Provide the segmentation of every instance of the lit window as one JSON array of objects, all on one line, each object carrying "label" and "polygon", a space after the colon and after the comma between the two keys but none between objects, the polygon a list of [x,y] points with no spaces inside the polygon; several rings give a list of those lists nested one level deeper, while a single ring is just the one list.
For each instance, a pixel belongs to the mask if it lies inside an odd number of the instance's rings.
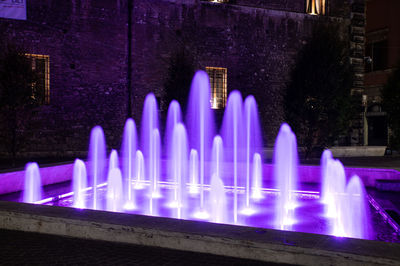
[{"label": "lit window", "polygon": [[227,70],[226,68],[216,67],[206,67],[206,71],[210,78],[211,92],[210,102],[213,109],[219,109],[224,108],[226,104],[227,94]]},{"label": "lit window", "polygon": [[326,11],[326,0],[306,0],[306,11],[308,14],[315,15],[325,15]]},{"label": "lit window", "polygon": [[228,2],[230,0],[208,0],[209,2],[222,3]]},{"label": "lit window", "polygon": [[32,86],[33,91],[32,96],[35,98],[39,97],[39,102],[42,104],[50,104],[50,76],[49,59],[49,55],[27,54],[25,55],[32,60],[32,69],[36,71],[37,76],[37,80]]}]

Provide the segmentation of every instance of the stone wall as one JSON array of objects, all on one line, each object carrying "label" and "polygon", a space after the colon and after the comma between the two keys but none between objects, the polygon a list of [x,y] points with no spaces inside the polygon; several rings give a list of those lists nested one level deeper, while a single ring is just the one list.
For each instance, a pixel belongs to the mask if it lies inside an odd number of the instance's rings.
[{"label": "stone wall", "polygon": [[[25,129],[21,134],[19,151],[23,153],[28,152],[27,156],[68,156],[87,149],[90,130],[94,125],[99,124],[103,126],[108,140],[112,147],[119,145],[119,137],[113,137],[120,134],[126,111],[126,80],[126,23],[124,7],[119,1],[29,1],[27,7],[28,21],[23,21],[0,19],[0,34],[18,45],[23,46],[27,53],[50,55],[50,104],[41,106],[24,119]],[[0,143],[3,152],[6,141],[3,137]]]},{"label": "stone wall", "polygon": [[[336,17],[304,15],[304,1],[251,1],[237,0],[235,4],[218,4],[196,0],[134,0],[132,25],[132,60],[133,116],[139,126],[145,94],[153,91],[159,101],[161,115],[166,112],[168,105],[165,101],[163,88],[171,56],[183,49],[193,57],[197,68],[203,69],[207,66],[224,67],[228,68],[228,91],[239,90],[245,96],[253,93],[258,101],[266,145],[272,146],[280,123],[284,120],[282,103],[286,82],[297,52],[308,38],[315,23],[323,22],[340,23],[346,36],[349,30],[350,18],[347,6],[328,6]],[[90,129],[98,124],[104,127],[109,148],[118,148],[127,111],[127,0],[101,0],[35,1],[28,2],[28,21],[0,19],[0,33],[18,43],[24,45],[29,53],[50,55],[50,104],[39,107],[26,122],[27,128],[24,133],[22,152],[26,155],[61,156],[84,155],[87,148]],[[263,8],[251,7],[259,2],[263,2]],[[345,5],[347,0],[334,0]],[[4,151],[4,138],[0,148]]]}]

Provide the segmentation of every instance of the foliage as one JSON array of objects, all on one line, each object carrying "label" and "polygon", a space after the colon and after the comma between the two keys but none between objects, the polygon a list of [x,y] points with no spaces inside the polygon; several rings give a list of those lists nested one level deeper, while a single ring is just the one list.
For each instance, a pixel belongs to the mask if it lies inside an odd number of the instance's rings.
[{"label": "foliage", "polygon": [[386,84],[383,88],[381,92],[382,98],[382,104],[383,110],[387,112],[388,124],[392,131],[390,138],[390,145],[393,149],[400,150],[400,62],[395,70],[390,76]]},{"label": "foliage", "polygon": [[194,64],[192,59],[183,48],[175,54],[171,59],[166,80],[164,84],[166,94],[165,98],[168,105],[174,99],[178,101],[182,108],[182,112],[186,109],[190,88],[191,83],[195,70]]},{"label": "foliage", "polygon": [[18,134],[26,122],[27,114],[31,108],[36,106],[41,98],[40,91],[35,92],[33,84],[37,81],[37,76],[34,70],[32,70],[31,60],[23,53],[23,49],[11,43],[0,43],[0,110],[5,119],[7,124],[9,142],[9,152],[11,152],[14,161],[16,156]]},{"label": "foliage", "polygon": [[318,25],[314,29],[311,37],[299,53],[294,67],[292,70],[285,97],[285,111],[287,120],[297,135],[299,140],[299,144],[305,147],[306,151],[306,157],[310,156],[313,149],[317,147],[322,148],[330,145],[342,135],[349,135],[350,123],[353,118],[358,106],[355,102],[362,102],[355,97],[351,96],[352,76],[352,69],[349,61],[348,48],[348,43],[341,39],[339,28],[331,25]]}]

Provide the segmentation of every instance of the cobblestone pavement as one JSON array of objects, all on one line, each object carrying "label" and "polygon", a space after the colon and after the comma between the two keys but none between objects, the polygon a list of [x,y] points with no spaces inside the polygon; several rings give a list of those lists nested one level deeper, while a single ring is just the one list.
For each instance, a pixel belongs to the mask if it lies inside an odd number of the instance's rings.
[{"label": "cobblestone pavement", "polygon": [[87,240],[34,233],[30,233],[18,231],[0,230],[0,265],[155,265],[159,266],[170,265],[234,265],[279,265],[277,264],[267,264],[257,261],[237,259],[228,257],[197,253],[172,250],[160,248],[140,246],[101,241]]}]

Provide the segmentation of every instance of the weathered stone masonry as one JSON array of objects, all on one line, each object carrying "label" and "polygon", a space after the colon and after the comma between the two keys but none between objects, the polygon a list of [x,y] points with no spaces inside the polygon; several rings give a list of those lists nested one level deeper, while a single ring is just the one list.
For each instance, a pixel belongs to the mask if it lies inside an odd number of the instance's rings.
[{"label": "weathered stone masonry", "polygon": [[[357,22],[363,8],[361,3],[344,0],[328,1],[328,16],[312,16],[305,13],[305,1],[299,0],[288,1],[274,0],[265,1],[249,0],[237,0],[225,5],[196,0],[134,0],[132,24],[132,77],[133,97],[132,106],[134,119],[140,124],[141,112],[145,95],[152,91],[160,101],[160,112],[165,112],[168,104],[163,99],[164,95],[163,86],[171,56],[183,48],[190,53],[200,69],[209,66],[224,67],[228,68],[228,91],[240,90],[244,96],[253,93],[258,101],[264,132],[264,142],[271,146],[283,117],[282,101],[287,78],[297,53],[310,34],[315,23],[327,22],[340,24],[344,35],[352,39],[353,61],[358,62],[363,44],[357,41],[363,26]],[[118,148],[127,109],[127,0],[86,0],[48,1],[30,0],[28,4],[28,21],[0,19],[0,34],[26,47],[27,52],[50,55],[50,105],[41,106],[27,123],[27,128],[20,151],[28,155],[47,156],[85,156],[91,127],[98,124],[104,128],[109,148]],[[362,76],[354,87],[362,90]],[[0,144],[2,152],[5,145]]]}]

